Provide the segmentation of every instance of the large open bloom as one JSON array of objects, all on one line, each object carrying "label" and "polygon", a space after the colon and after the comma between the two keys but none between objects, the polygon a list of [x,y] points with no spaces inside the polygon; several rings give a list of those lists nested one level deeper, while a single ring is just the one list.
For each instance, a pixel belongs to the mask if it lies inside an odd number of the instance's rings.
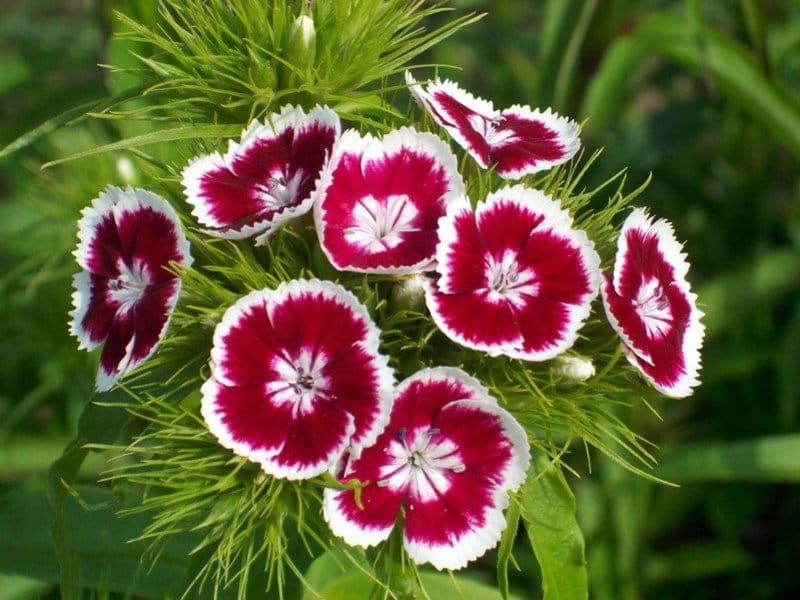
[{"label": "large open bloom", "polygon": [[277,114],[270,115],[263,124],[255,119],[243,133],[239,142],[230,141],[228,152],[224,156],[217,152],[196,157],[183,170],[183,184],[188,202],[194,207],[192,213],[211,234],[230,239],[241,239],[257,234],[256,243],[261,245],[284,221],[308,212],[312,206],[311,193],[333,145],[340,132],[340,122],[336,113],[327,107],[315,106],[308,115],[299,107],[287,105]]},{"label": "large open bloom", "polygon": [[424,86],[415,81],[410,73],[406,71],[406,80],[416,101],[440,125],[484,168],[494,164],[497,174],[508,179],[518,179],[524,175],[548,169],[572,158],[580,148],[579,127],[576,122],[559,116],[549,109],[542,111],[525,106],[517,105],[498,111],[490,101],[475,97],[447,79],[443,82],[438,79]]},{"label": "large open bloom", "polygon": [[108,390],[121,377],[151,356],[165,331],[180,291],[181,283],[173,268],[177,266],[189,267],[192,261],[187,240],[181,229],[177,215],[165,199],[146,190],[109,186],[83,211],[78,226],[79,243],[74,253],[79,266],[84,270],[74,275],[70,331],[79,341],[81,349],[93,349],[103,344],[96,384],[98,391]]},{"label": "large open bloom", "polygon": [[604,276],[602,292],[605,309],[610,322],[620,336],[627,357],[660,392],[672,397],[684,397],[690,395],[693,387],[699,384],[700,352],[704,335],[704,328],[701,322],[702,312],[696,307],[696,295],[691,292],[686,277],[689,266],[669,222],[662,219],[653,221],[643,209],[634,209],[625,221],[619,237],[613,277]]},{"label": "large open bloom", "polygon": [[260,464],[265,472],[280,478],[303,479],[318,475],[333,465],[348,447],[355,449],[373,443],[387,422],[393,386],[393,375],[386,358],[378,353],[379,332],[366,310],[350,292],[331,282],[316,280],[292,280],[274,290],[266,289],[249,293],[228,309],[215,331],[211,356],[211,376],[202,387],[201,412],[209,428],[223,446]]},{"label": "large open bloom", "polygon": [[539,361],[555,357],[574,344],[579,329],[589,314],[591,301],[597,296],[600,277],[600,261],[593,244],[582,230],[572,229],[572,217],[553,200],[542,192],[517,186],[503,188],[491,194],[473,211],[466,202],[451,210],[440,223],[437,253],[437,271],[441,277],[429,283],[425,298],[433,320],[446,335],[459,344],[496,355]]},{"label": "large open bloom", "polygon": [[433,134],[417,132],[411,128],[400,128],[379,139],[350,130],[340,137],[315,195],[315,221],[322,247],[332,264],[340,270],[397,274],[431,269],[437,241],[437,222],[449,206],[464,190],[455,157],[445,143]]},{"label": "large open bloom", "polygon": [[388,538],[399,514],[403,515],[403,541],[409,555],[416,563],[430,563],[439,569],[460,569],[496,544],[505,528],[504,510],[508,504],[508,493],[522,484],[531,458],[525,431],[508,412],[501,408],[478,381],[457,368],[437,367],[420,371],[398,385],[388,426],[376,443],[348,462],[339,476],[342,481],[353,479],[369,483],[361,489],[360,507],[352,490],[325,489],[323,511],[332,531],[351,545],[372,546]]}]

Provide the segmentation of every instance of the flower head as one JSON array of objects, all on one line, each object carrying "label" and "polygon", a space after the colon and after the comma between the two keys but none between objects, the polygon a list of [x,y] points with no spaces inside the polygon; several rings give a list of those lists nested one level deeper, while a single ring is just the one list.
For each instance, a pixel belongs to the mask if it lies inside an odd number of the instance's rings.
[{"label": "flower head", "polygon": [[497,112],[491,102],[474,96],[460,88],[453,82],[436,80],[425,87],[414,80],[410,73],[406,71],[406,80],[416,101],[441,126],[484,168],[494,164],[499,176],[509,179],[518,179],[524,175],[548,169],[572,158],[580,148],[579,127],[574,121],[561,117],[550,110],[542,111],[518,104]]},{"label": "flower head", "polygon": [[403,510],[403,541],[410,557],[417,563],[429,562],[439,569],[460,569],[496,544],[505,526],[503,511],[508,504],[508,493],[522,484],[530,459],[530,452],[525,432],[512,416],[499,406],[480,383],[459,369],[439,367],[421,370],[398,385],[388,426],[376,443],[348,462],[340,476],[341,480],[356,479],[369,483],[361,489],[361,507],[357,504],[352,490],[325,489],[323,511],[332,531],[351,545],[370,546],[385,540],[390,534],[399,513]]},{"label": "flower head", "polygon": [[355,450],[373,443],[386,424],[393,385],[393,373],[384,357],[378,353],[379,333],[366,310],[349,291],[331,282],[316,280],[292,280],[273,290],[254,291],[240,299],[228,309],[215,331],[211,359],[211,376],[202,387],[201,412],[211,431],[225,447],[260,464],[265,472],[280,478],[303,479],[314,477],[334,465],[348,447]]},{"label": "flower head", "polygon": [[379,139],[348,130],[339,139],[315,195],[315,219],[321,246],[336,269],[376,273],[407,273],[431,269],[437,241],[437,223],[448,207],[463,191],[463,184],[457,169],[456,159],[445,143],[431,133],[421,133],[409,128],[400,128]]},{"label": "flower head", "polygon": [[700,352],[704,335],[704,328],[701,322],[702,312],[696,307],[696,295],[691,292],[686,277],[689,267],[680,245],[675,238],[671,224],[663,219],[653,221],[643,209],[635,209],[625,220],[619,238],[613,277],[604,276],[602,292],[605,309],[610,322],[621,338],[627,357],[660,392],[672,397],[690,396],[693,387],[699,384]]},{"label": "flower head", "polygon": [[104,343],[96,383],[97,390],[106,391],[120,378],[151,356],[165,331],[179,294],[181,281],[170,268],[172,264],[188,267],[192,261],[187,240],[181,229],[177,215],[165,199],[146,190],[109,186],[82,212],[78,233],[79,242],[74,254],[82,271],[74,275],[70,331],[79,341],[81,349],[93,349]]},{"label": "flower head", "polygon": [[257,235],[256,244],[262,244],[284,221],[308,212],[312,206],[311,193],[340,130],[339,118],[330,108],[317,106],[307,115],[301,108],[287,105],[277,114],[271,115],[264,123],[254,120],[243,133],[238,143],[231,141],[226,156],[215,153],[197,156],[183,170],[183,184],[188,202],[194,207],[192,213],[209,232],[220,237],[238,239]]},{"label": "flower head", "polygon": [[444,333],[459,344],[496,355],[539,361],[552,358],[572,346],[598,292],[600,260],[585,232],[572,228],[572,218],[556,202],[541,192],[517,186],[502,188],[491,195],[473,211],[466,203],[450,211],[440,224],[440,240],[437,250],[437,271],[441,277],[429,284],[426,299],[432,318]]}]

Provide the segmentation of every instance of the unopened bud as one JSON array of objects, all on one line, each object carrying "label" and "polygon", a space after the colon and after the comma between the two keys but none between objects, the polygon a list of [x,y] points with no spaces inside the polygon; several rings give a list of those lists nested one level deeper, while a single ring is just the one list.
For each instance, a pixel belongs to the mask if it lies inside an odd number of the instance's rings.
[{"label": "unopened bud", "polygon": [[314,22],[312,18],[306,15],[301,15],[296,17],[286,37],[285,50],[285,58],[290,64],[299,69],[303,69],[313,63],[315,57],[316,43],[316,32]]},{"label": "unopened bud", "polygon": [[122,156],[116,160],[116,171],[122,181],[127,185],[135,185],[138,179],[136,169],[132,161],[128,157]]},{"label": "unopened bud", "polygon": [[426,278],[420,274],[413,274],[397,282],[392,289],[390,299],[390,309],[394,312],[402,310],[408,310],[421,311],[424,305],[425,285]]},{"label": "unopened bud", "polygon": [[595,368],[591,360],[582,357],[572,356],[560,356],[555,359],[553,370],[556,375],[578,382],[586,381],[595,374]]}]

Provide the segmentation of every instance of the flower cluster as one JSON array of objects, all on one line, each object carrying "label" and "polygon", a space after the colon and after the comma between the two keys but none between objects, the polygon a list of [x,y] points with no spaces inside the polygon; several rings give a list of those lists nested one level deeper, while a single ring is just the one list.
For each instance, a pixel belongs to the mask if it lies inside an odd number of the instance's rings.
[{"label": "flower cluster", "polygon": [[[612,274],[604,274],[595,244],[554,196],[520,183],[503,185],[475,203],[467,196],[455,153],[438,135],[403,126],[380,137],[342,129],[338,114],[324,105],[305,110],[290,104],[261,121],[253,121],[225,152],[198,155],[182,170],[182,186],[196,221],[208,235],[235,240],[254,237],[256,245],[266,245],[284,222],[311,212],[318,243],[336,270],[386,276],[414,276],[432,321],[448,339],[467,350],[527,361],[555,360],[554,371],[577,373],[575,380],[592,380],[594,365],[563,353],[575,344],[600,290],[610,326],[619,334],[626,357],[656,389],[673,397],[687,396],[697,384],[703,329],[695,297],[686,281],[687,263],[670,225],[635,209],[623,224]],[[324,516],[333,532],[352,545],[371,546],[387,539],[400,516],[404,546],[411,559],[443,569],[461,568],[497,543],[505,526],[504,510],[529,469],[530,449],[527,433],[481,382],[460,368],[431,365],[396,381],[390,357],[381,354],[381,331],[360,299],[339,283],[311,278],[286,281],[276,287],[251,291],[229,306],[214,330],[209,375],[201,389],[201,417],[222,446],[254,462],[272,477],[302,481],[331,472],[344,486],[324,491]],[[87,349],[104,343],[96,386],[103,391],[151,355],[165,332],[180,290],[180,274],[192,264],[187,240],[168,201],[144,190],[109,188],[82,214],[76,258],[84,271],[76,275],[72,332]],[[482,167],[512,180],[570,161],[579,148],[578,125],[551,112],[516,106],[499,111],[448,81],[422,84],[406,76],[414,100]]]}]

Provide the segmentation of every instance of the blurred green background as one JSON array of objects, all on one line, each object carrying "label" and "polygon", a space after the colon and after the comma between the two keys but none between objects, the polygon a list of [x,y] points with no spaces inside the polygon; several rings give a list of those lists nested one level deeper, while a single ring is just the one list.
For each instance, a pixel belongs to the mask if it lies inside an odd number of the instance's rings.
[{"label": "blurred green background", "polygon": [[[638,202],[673,222],[693,265],[689,276],[707,316],[702,385],[690,399],[657,401],[660,421],[642,406],[626,415],[634,429],[656,445],[657,474],[681,487],[660,486],[631,474],[599,456],[592,456],[591,473],[577,448],[574,463],[583,475],[570,481],[578,499],[578,515],[586,537],[592,599],[800,598],[800,433],[800,3],[795,1],[571,0],[457,1],[452,3],[457,12],[489,11],[485,18],[435,49],[426,59],[462,67],[444,74],[501,108],[516,103],[547,107],[584,122],[584,146],[605,149],[589,175],[598,183],[625,167],[631,189],[653,174],[652,184]],[[78,212],[108,183],[137,183],[130,157],[109,154],[40,171],[42,163],[121,138],[115,122],[93,120],[59,130],[0,160],[0,495],[0,598],[57,598],[58,565],[46,531],[52,517],[44,494],[47,469],[71,438],[94,381],[94,358],[78,351],[66,328]],[[126,83],[97,65],[130,60],[126,48],[110,42],[116,8],[146,18],[152,1],[0,1],[0,148],[67,109],[104,97]],[[88,560],[129,559],[136,548],[120,559],[118,539],[94,535],[85,541]],[[514,574],[516,590],[539,590],[536,567],[521,560],[524,572]],[[115,590],[115,577],[99,569],[87,572],[87,586]],[[99,508],[94,523],[100,535],[107,516]],[[163,595],[139,587],[138,594]]]}]

